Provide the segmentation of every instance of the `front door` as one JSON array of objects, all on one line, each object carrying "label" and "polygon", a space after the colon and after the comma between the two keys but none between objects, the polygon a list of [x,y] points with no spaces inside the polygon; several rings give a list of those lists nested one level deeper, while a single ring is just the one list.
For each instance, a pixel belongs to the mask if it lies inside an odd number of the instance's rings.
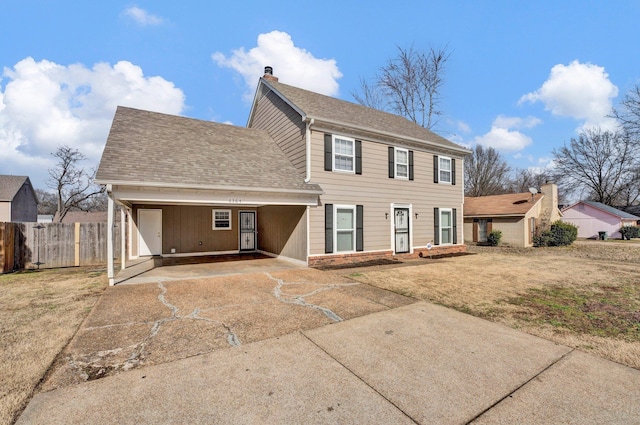
[{"label": "front door", "polygon": [[485,219],[479,219],[478,224],[478,242],[487,242],[487,235],[488,237],[487,228],[487,220]]},{"label": "front door", "polygon": [[256,213],[253,211],[239,211],[240,233],[240,244],[239,251],[256,251],[256,230],[255,226],[256,222]]},{"label": "front door", "polygon": [[158,209],[139,209],[138,214],[139,244],[139,256],[145,256],[162,255],[162,210]]},{"label": "front door", "polygon": [[410,252],[409,221],[409,208],[394,208],[394,217],[395,239],[395,253],[406,253]]}]

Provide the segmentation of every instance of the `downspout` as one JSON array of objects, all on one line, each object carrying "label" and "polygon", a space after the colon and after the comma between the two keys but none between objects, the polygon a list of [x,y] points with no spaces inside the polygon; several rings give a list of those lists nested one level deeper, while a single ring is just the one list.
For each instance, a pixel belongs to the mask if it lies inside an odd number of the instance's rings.
[{"label": "downspout", "polygon": [[306,154],[306,176],[304,180],[305,183],[309,183],[311,179],[311,131],[310,127],[314,124],[314,117],[309,120],[305,118],[306,128],[305,134],[305,138],[306,148],[305,146]]}]

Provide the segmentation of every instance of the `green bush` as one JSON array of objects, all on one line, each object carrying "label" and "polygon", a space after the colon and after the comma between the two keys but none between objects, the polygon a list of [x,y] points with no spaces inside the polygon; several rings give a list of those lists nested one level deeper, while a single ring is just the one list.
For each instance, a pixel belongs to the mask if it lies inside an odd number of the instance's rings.
[{"label": "green bush", "polygon": [[492,230],[487,237],[487,244],[490,246],[495,246],[499,245],[502,236],[502,232],[499,230]]},{"label": "green bush", "polygon": [[626,239],[629,240],[633,238],[640,238],[640,227],[636,226],[624,226],[620,228],[620,232],[622,237],[622,239]]},{"label": "green bush", "polygon": [[569,223],[565,223],[559,220],[550,225],[549,229],[542,232],[538,235],[534,236],[534,246],[538,247],[551,246],[567,246],[572,244],[577,238],[577,234],[578,230],[577,227]]}]

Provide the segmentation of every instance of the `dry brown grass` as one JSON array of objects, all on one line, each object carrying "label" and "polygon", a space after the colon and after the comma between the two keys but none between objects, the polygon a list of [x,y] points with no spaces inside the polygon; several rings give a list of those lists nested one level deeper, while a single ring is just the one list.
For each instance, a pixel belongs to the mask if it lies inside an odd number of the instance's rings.
[{"label": "dry brown grass", "polygon": [[433,302],[497,322],[640,369],[640,247],[617,244],[578,243],[571,247],[525,249],[470,247],[472,255],[434,260],[417,260],[403,266],[370,271],[351,270],[346,273],[353,279],[402,294]]},{"label": "dry brown grass", "polygon": [[0,275],[0,368],[0,424],[9,424],[14,421],[16,413],[20,412],[58,354],[72,337],[106,286],[107,282],[105,271],[86,268],[53,269]]}]

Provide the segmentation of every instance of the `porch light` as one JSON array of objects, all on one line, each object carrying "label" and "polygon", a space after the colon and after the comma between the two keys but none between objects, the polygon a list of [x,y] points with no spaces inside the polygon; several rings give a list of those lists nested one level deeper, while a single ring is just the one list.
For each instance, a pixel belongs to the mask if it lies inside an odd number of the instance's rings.
[{"label": "porch light", "polygon": [[387,221],[389,217],[389,213],[385,213],[385,218]]},{"label": "porch light", "polygon": [[416,212],[414,215],[415,215],[415,219],[418,219],[419,213]]}]

